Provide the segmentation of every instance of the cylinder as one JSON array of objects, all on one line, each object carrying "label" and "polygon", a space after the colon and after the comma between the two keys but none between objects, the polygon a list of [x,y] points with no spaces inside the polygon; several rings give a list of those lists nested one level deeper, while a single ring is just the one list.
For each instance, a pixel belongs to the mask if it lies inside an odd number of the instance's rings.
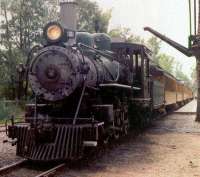
[{"label": "cylinder", "polygon": [[78,30],[77,29],[77,3],[75,1],[71,0],[60,0],[60,17],[61,23],[64,27],[64,28],[74,31]]}]

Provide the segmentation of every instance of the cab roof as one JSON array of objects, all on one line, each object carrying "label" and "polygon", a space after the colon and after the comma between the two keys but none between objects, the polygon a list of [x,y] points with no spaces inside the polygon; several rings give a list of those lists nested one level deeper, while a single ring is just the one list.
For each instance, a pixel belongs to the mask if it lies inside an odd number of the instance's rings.
[{"label": "cab roof", "polygon": [[149,48],[142,44],[133,43],[121,42],[112,42],[111,44],[111,48],[114,52],[115,51],[122,49],[128,49],[130,53],[137,53],[146,52],[144,53],[150,56],[152,55],[152,51]]}]

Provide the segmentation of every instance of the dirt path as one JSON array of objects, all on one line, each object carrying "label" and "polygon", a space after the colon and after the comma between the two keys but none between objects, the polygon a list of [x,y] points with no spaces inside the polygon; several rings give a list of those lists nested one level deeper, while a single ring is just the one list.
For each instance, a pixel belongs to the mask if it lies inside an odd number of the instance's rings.
[{"label": "dirt path", "polygon": [[16,147],[12,146],[10,145],[12,144],[7,143],[3,143],[4,140],[7,140],[7,137],[5,133],[0,133],[0,168],[6,165],[11,164],[19,160],[20,158],[15,155],[16,153]]},{"label": "dirt path", "polygon": [[[137,137],[130,135],[124,139],[122,143],[109,150],[101,157],[93,162],[79,167],[67,168],[65,173],[64,173],[58,177],[200,177],[200,124],[197,124],[194,120],[196,115],[189,115],[173,114],[155,122],[154,123],[153,127],[148,130],[143,134]],[[15,156],[15,147],[13,147],[8,144],[3,144],[2,141],[6,139],[5,133],[0,133],[0,167],[20,159]]]},{"label": "dirt path", "polygon": [[65,174],[64,174],[59,177],[65,177],[63,176],[72,177],[200,177],[200,125],[194,122],[195,116],[173,114],[161,120],[155,122],[153,127],[145,132],[145,134],[141,135],[137,138],[131,137],[124,143],[106,153],[100,160],[93,163],[88,166],[90,167],[84,167],[73,169],[67,169]]}]

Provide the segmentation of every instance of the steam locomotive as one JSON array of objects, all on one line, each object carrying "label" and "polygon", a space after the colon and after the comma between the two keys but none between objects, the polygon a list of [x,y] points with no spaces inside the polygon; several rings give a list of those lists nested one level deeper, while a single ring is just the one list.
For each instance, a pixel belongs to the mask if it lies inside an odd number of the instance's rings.
[{"label": "steam locomotive", "polygon": [[[12,123],[8,128],[8,136],[17,147],[17,155],[35,161],[49,161],[73,159],[78,159],[82,157],[86,148],[91,147],[96,147],[102,144],[108,143],[109,139],[113,138],[117,139],[121,136],[126,135],[130,126],[133,125],[137,126],[139,122],[146,126],[150,121],[150,116],[144,117],[144,120],[137,120],[136,111],[150,113],[154,111],[163,109],[169,105],[177,105],[177,86],[187,88],[169,74],[157,66],[151,64],[151,51],[143,45],[120,42],[112,43],[108,35],[100,33],[91,34],[86,32],[76,32],[75,23],[75,15],[74,7],[76,4],[72,2],[61,2],[61,23],[55,22],[50,22],[44,29],[44,35],[45,42],[41,48],[31,56],[33,56],[26,67],[27,77],[34,94],[35,103],[26,105],[25,123]],[[180,89],[180,103],[186,102],[192,98],[192,92],[188,87],[187,92]],[[167,93],[172,94],[173,93],[176,98],[167,104]],[[170,84],[169,91],[166,86],[166,82]],[[184,93],[187,93],[187,97],[184,97]]]}]

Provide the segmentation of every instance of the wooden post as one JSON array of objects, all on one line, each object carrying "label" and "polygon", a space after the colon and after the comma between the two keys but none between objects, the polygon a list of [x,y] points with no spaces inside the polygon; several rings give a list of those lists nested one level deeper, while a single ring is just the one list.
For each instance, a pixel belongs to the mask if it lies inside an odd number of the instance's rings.
[{"label": "wooden post", "polygon": [[197,75],[197,110],[196,121],[199,122],[200,122],[200,56],[198,57],[196,57],[196,61],[197,65],[196,67]]},{"label": "wooden post", "polygon": [[[200,122],[200,55],[197,55],[196,58],[196,64],[197,80],[197,110],[196,121],[199,122]],[[196,35],[200,35],[200,0],[199,1],[199,8],[198,23],[198,34]],[[199,51],[200,49],[200,48],[198,49]]]}]

